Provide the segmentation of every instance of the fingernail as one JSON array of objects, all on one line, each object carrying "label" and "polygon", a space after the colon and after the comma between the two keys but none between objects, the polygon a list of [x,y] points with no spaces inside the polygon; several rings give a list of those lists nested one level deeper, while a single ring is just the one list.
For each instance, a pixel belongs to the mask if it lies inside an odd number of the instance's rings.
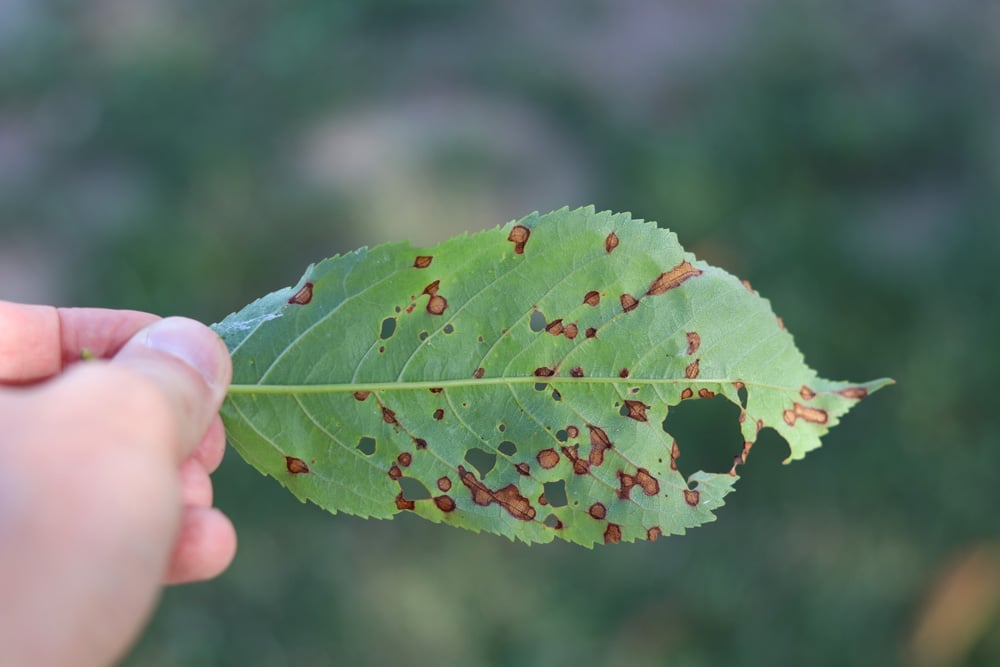
[{"label": "fingernail", "polygon": [[171,355],[181,360],[199,372],[210,386],[214,387],[221,381],[224,367],[225,352],[218,336],[209,328],[197,321],[181,317],[171,317],[159,321],[146,329],[144,344],[148,347]]}]

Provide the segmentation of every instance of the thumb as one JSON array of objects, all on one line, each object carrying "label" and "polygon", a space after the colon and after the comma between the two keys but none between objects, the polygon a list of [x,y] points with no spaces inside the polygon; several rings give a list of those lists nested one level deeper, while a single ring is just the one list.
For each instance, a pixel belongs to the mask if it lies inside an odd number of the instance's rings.
[{"label": "thumb", "polygon": [[127,368],[148,378],[160,389],[167,400],[174,423],[178,426],[178,461],[187,458],[198,445],[220,407],[231,379],[231,360],[225,344],[215,332],[197,321],[180,317],[171,317],[159,321],[136,333],[113,358],[110,365]]}]

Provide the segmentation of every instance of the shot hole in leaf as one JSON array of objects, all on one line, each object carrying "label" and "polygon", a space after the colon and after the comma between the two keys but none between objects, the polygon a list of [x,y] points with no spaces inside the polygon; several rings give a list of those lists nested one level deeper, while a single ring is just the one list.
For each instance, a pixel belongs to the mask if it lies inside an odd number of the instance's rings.
[{"label": "shot hole in leaf", "polygon": [[448,334],[452,334],[455,330],[453,325],[449,323],[450,324],[446,324],[443,328],[443,333],[447,335]]},{"label": "shot hole in leaf", "polygon": [[515,443],[511,441],[507,440],[500,443],[497,448],[499,452],[507,456],[514,456],[517,452],[517,447]]},{"label": "shot hole in leaf", "polygon": [[[734,455],[742,451],[744,442],[739,423],[741,408],[720,395],[710,399],[687,400],[671,407],[663,425],[663,430],[678,442],[685,456],[677,463],[685,476],[697,471],[717,473],[727,472],[731,469]],[[684,447],[685,443],[693,443],[694,446]]]},{"label": "shot hole in leaf", "polygon": [[386,340],[391,338],[395,331],[397,322],[396,317],[387,317],[382,321],[379,339]]},{"label": "shot hole in leaf", "polygon": [[410,477],[402,476],[397,481],[400,487],[404,499],[414,501],[430,499],[431,495],[427,488],[420,480]]},{"label": "shot hole in leaf", "polygon": [[555,507],[562,507],[567,505],[568,501],[565,486],[565,480],[559,480],[554,482],[548,482],[544,483],[544,494],[550,506]]},{"label": "shot hole in leaf", "polygon": [[533,310],[529,322],[530,329],[534,332],[540,332],[545,329],[547,322],[544,314],[537,310]]},{"label": "shot hole in leaf", "polygon": [[369,456],[375,453],[376,449],[376,441],[374,438],[367,436],[362,436],[359,440],[356,448],[364,454]]},{"label": "shot hole in leaf", "polygon": [[418,333],[418,338],[421,342],[427,339],[429,335],[429,331],[422,331]]},{"label": "shot hole in leaf", "polygon": [[489,472],[495,467],[496,461],[496,454],[484,450],[479,448],[472,448],[466,452],[465,460],[475,468],[479,473],[480,479],[484,479]]}]

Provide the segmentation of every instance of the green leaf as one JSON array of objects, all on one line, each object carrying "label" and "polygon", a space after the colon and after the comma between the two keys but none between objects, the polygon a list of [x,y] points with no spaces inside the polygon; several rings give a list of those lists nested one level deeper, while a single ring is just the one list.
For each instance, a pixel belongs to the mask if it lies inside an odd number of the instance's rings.
[{"label": "green leaf", "polygon": [[[426,250],[399,243],[361,250],[311,266],[296,286],[267,295],[214,326],[232,352],[235,379],[222,411],[229,440],[247,461],[304,499],[333,511],[383,519],[408,510],[431,520],[535,543],[558,538],[583,544],[653,539],[713,520],[761,428],[775,428],[790,445],[789,459],[800,459],[861,398],[890,382],[846,383],[822,380],[806,364],[767,302],[731,275],[685,254],[673,233],[619,214],[584,209],[531,216],[492,230],[458,237]],[[670,433],[670,409],[684,400],[700,400],[718,395],[738,405],[744,444],[730,472],[681,474],[678,453],[699,443],[677,443]]]}]

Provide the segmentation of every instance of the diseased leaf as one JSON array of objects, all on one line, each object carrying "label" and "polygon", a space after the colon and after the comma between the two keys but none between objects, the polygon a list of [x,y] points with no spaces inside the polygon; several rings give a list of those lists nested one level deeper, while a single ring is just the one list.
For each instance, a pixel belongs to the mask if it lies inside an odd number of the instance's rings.
[{"label": "diseased leaf", "polygon": [[[789,460],[803,458],[855,403],[890,380],[862,384],[826,381],[809,368],[767,303],[736,278],[685,253],[673,233],[623,215],[585,209],[530,216],[497,229],[455,238],[427,250],[400,243],[361,250],[311,266],[296,286],[269,294],[214,326],[232,351],[235,378],[222,412],[229,440],[247,461],[304,499],[330,510],[383,519],[408,510],[434,521],[532,542],[547,542],[556,537],[585,545],[658,538],[713,520],[761,428],[775,428],[790,445]],[[681,452],[699,443],[679,443],[670,435],[669,409],[684,400],[700,400],[718,395],[738,405],[744,444],[729,473],[684,473]]]}]

